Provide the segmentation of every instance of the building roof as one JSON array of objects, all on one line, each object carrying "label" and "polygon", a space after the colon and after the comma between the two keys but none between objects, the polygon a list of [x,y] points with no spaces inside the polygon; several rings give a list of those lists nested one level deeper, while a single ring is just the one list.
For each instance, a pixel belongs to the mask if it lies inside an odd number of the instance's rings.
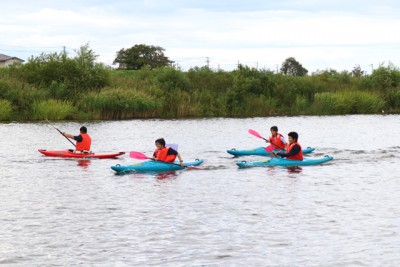
[{"label": "building roof", "polygon": [[9,55],[0,54],[0,62],[5,62],[11,60],[18,60],[22,62],[24,62],[24,60],[20,59],[20,58],[8,56]]}]

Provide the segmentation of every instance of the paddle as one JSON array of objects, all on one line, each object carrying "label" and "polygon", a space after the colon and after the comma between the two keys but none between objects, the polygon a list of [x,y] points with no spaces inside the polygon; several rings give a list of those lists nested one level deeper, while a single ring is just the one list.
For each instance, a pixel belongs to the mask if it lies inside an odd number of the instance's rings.
[{"label": "paddle", "polygon": [[135,151],[131,151],[130,153],[130,157],[133,158],[137,159],[142,160],[148,159],[153,160],[153,158],[148,157],[144,154],[140,152]]},{"label": "paddle", "polygon": [[[147,159],[157,161],[152,158],[151,158],[140,152],[136,151],[131,151],[130,153],[130,157],[133,158],[141,160],[143,160]],[[180,164],[172,163],[174,162],[158,161],[165,163],[175,165],[186,168],[196,168],[193,166],[181,166]]]},{"label": "paddle", "polygon": [[272,152],[274,150],[274,146],[272,145],[267,146],[265,149],[267,152]]},{"label": "paddle", "polygon": [[[271,144],[276,146],[277,147],[281,149],[285,149],[283,148],[282,147],[277,145],[269,140],[261,136],[257,131],[250,129],[247,131],[252,135],[256,137],[260,138],[266,141],[271,143]],[[269,146],[266,148],[267,152],[271,152],[273,149],[273,147],[269,148],[271,146]],[[267,150],[272,149],[269,151]]]},{"label": "paddle", "polygon": [[248,132],[252,135],[262,139],[269,142],[270,141],[260,135],[259,133],[252,129],[249,129]]},{"label": "paddle", "polygon": [[178,144],[166,144],[165,147],[169,147],[175,150],[176,151],[178,151]]},{"label": "paddle", "polygon": [[53,125],[52,125],[48,119],[45,120],[54,128],[63,136],[75,147],[77,146],[67,137],[57,128]]}]

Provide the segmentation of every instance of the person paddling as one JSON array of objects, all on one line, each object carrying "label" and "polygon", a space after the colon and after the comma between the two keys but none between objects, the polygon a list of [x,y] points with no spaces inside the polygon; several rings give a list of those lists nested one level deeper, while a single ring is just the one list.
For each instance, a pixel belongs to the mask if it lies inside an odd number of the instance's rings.
[{"label": "person paddling", "polygon": [[267,141],[266,139],[266,142],[271,144],[273,148],[273,150],[282,150],[286,147],[287,143],[283,135],[278,132],[278,128],[277,126],[272,126],[271,129],[270,127],[271,135]]},{"label": "person paddling", "polygon": [[76,151],[79,151],[83,153],[88,153],[90,152],[91,144],[91,138],[87,133],[87,128],[84,126],[83,125],[80,129],[80,134],[77,136],[72,135],[64,132],[62,134],[67,137],[76,141]]},{"label": "person paddling", "polygon": [[288,134],[288,138],[289,144],[287,144],[286,151],[286,153],[282,151],[276,153],[274,152],[272,153],[276,156],[277,155],[282,157],[286,157],[287,159],[294,160],[303,160],[303,155],[301,146],[298,142],[298,134],[295,132],[291,132],[289,133]]},{"label": "person paddling", "polygon": [[175,161],[176,157],[178,157],[180,164],[180,166],[184,166],[183,161],[180,154],[174,149],[170,147],[165,147],[166,143],[164,139],[165,138],[160,138],[154,141],[157,148],[154,153],[152,159],[154,160],[167,162],[171,162],[171,163]]}]

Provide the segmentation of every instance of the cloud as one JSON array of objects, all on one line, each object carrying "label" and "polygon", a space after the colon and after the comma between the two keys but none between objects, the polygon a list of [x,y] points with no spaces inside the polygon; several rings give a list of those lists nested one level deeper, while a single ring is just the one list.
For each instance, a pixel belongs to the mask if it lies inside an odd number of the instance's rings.
[{"label": "cloud", "polygon": [[274,68],[288,57],[294,57],[310,70],[329,68],[351,68],[356,64],[376,64],[389,59],[395,63],[400,61],[397,53],[400,42],[400,36],[395,34],[400,25],[398,14],[398,4],[393,1],[381,1],[378,5],[371,1],[344,1],[325,3],[313,0],[292,1],[261,1],[249,0],[244,6],[242,1],[181,1],[177,0],[115,1],[80,1],[59,2],[40,0],[35,7],[24,1],[26,5],[18,9],[10,3],[8,12],[0,18],[0,47],[18,47],[19,52],[23,46],[28,51],[32,51],[31,47],[57,47],[60,51],[64,45],[71,51],[89,42],[91,48],[99,55],[99,60],[111,65],[119,49],[131,47],[136,44],[158,45],[166,49],[165,54],[186,69],[196,64],[205,65],[208,56],[210,64],[232,66],[233,69],[238,61],[270,68]]}]

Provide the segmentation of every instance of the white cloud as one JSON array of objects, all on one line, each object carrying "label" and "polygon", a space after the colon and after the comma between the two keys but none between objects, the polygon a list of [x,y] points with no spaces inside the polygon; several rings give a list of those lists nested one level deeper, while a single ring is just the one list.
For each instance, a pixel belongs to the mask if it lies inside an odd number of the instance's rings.
[{"label": "white cloud", "polygon": [[[210,57],[210,65],[233,69],[238,61],[254,66],[274,68],[288,57],[293,56],[311,71],[328,68],[344,69],[351,70],[356,64],[368,65],[390,60],[395,64],[400,64],[400,59],[397,52],[400,44],[400,36],[395,33],[400,25],[397,2],[381,1],[379,6],[373,6],[370,1],[356,1],[348,4],[349,9],[345,10],[344,1],[326,6],[313,0],[297,2],[293,1],[272,2],[268,1],[252,1],[245,7],[240,6],[241,1],[226,2],[200,1],[154,1],[146,0],[133,3],[129,1],[104,2],[82,1],[73,1],[59,6],[53,2],[41,1],[40,5],[30,8],[16,9],[12,12],[8,12],[0,18],[0,53],[11,54],[26,59],[29,53],[21,53],[21,46],[27,51],[31,51],[30,47],[43,47],[45,51],[49,47],[76,49],[87,42],[105,64],[111,64],[118,50],[142,43],[164,47],[167,56],[176,61],[184,68],[196,65],[205,65],[206,57]],[[1,52],[5,46],[9,52]]]}]

